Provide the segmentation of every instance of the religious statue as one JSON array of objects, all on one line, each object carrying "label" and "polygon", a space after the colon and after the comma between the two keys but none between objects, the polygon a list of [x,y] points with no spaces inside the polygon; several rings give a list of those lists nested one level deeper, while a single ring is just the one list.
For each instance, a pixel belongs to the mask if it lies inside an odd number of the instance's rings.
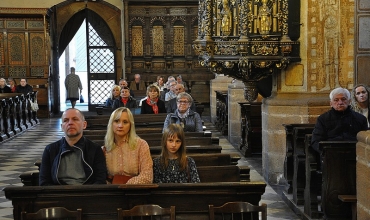
[{"label": "religious statue", "polygon": [[222,0],[222,8],[221,13],[222,17],[221,24],[221,28],[223,35],[227,35],[226,36],[230,35],[231,31],[232,25],[231,11],[229,7],[229,0]]},{"label": "religious statue", "polygon": [[271,17],[271,11],[267,5],[268,0],[261,0],[262,4],[259,9],[258,16],[258,24],[259,32],[261,35],[265,35],[269,34],[271,27],[272,20]]}]

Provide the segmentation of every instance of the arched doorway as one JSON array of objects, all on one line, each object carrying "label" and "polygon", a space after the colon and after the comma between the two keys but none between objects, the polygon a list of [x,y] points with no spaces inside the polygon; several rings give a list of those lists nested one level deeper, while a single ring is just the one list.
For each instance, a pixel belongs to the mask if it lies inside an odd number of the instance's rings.
[{"label": "arched doorway", "polygon": [[[88,104],[89,111],[94,111],[96,106],[104,103],[109,94],[111,86],[120,78],[121,68],[121,60],[117,58],[121,57],[120,49],[121,45],[120,10],[113,6],[103,2],[68,2],[70,4],[62,3],[53,7],[55,15],[52,19],[52,38],[55,46],[52,47],[53,55],[53,72],[51,75],[51,95],[52,109],[53,113],[60,113],[60,87],[64,82],[60,82],[60,76],[69,72],[69,67],[65,68],[65,73],[60,72],[58,61],[60,57],[79,28],[86,28],[86,54],[86,68],[87,84],[85,100]],[[82,23],[86,26],[81,27]]]}]

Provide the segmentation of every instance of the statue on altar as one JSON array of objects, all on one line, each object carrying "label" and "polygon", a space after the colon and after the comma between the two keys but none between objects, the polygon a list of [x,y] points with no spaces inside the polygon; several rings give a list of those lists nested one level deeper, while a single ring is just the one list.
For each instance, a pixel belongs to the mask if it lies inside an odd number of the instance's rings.
[{"label": "statue on altar", "polygon": [[232,22],[231,11],[229,5],[229,0],[222,0],[222,8],[221,13],[222,17],[221,24],[221,30],[223,34],[227,36],[230,35],[232,27]]},{"label": "statue on altar", "polygon": [[270,33],[272,21],[271,16],[271,11],[269,7],[267,5],[268,0],[261,0],[262,4],[259,9],[258,16],[258,25],[259,33],[263,35],[266,35]]}]

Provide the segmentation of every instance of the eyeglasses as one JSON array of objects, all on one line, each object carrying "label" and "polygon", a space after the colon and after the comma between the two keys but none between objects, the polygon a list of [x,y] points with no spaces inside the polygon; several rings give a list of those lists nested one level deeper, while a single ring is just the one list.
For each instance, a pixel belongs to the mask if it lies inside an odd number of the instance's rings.
[{"label": "eyeglasses", "polygon": [[187,101],[177,101],[178,104],[189,104],[189,102]]}]

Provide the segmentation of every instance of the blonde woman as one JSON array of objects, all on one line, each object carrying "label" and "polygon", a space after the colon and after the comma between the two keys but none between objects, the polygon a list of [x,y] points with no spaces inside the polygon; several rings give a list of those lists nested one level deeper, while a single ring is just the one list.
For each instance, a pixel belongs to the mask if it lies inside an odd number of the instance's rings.
[{"label": "blonde woman", "polygon": [[119,107],[111,115],[108,123],[106,136],[105,137],[105,145],[102,150],[105,152],[108,174],[108,182],[112,182],[114,184],[148,184],[153,182],[153,163],[150,152],[149,146],[146,141],[136,135],[133,115],[129,109],[125,107]]},{"label": "blonde woman", "polygon": [[112,107],[113,104],[116,99],[120,99],[120,91],[121,87],[118,85],[114,85],[111,90],[111,94],[109,98],[107,100],[105,104],[106,107]]}]

